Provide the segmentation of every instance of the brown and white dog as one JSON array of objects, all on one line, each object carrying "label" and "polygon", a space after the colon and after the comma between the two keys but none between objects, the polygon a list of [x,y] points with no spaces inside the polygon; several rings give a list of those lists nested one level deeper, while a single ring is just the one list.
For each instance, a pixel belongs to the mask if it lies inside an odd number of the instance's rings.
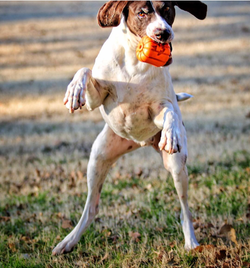
[{"label": "brown and white dog", "polygon": [[104,44],[97,57],[92,71],[87,68],[83,68],[78,71],[69,85],[66,92],[64,102],[71,113],[85,105],[89,111],[99,107],[106,124],[104,128],[95,141],[92,148],[88,165],[87,175],[88,187],[88,196],[82,216],[76,227],[53,249],[53,254],[59,254],[70,252],[80,239],[82,234],[90,224],[98,212],[98,208],[102,187],[106,176],[112,164],[122,155],[145,145],[152,146],[161,154],[165,168],[172,174],[182,210],[181,220],[185,241],[186,250],[192,249],[199,245],[195,237],[192,220],[187,201],[188,175],[186,165],[187,154],[186,133],[177,101],[188,98],[187,94],[175,95],[168,67],[156,67],[139,61],[136,57],[136,48],[141,38],[146,35],[160,43],[172,42],[174,35],[172,27],[175,16],[175,5],[200,19],[206,18],[207,7],[203,2],[196,1],[111,1],[104,4],[98,13],[97,19],[100,27],[114,27],[109,37]]}]

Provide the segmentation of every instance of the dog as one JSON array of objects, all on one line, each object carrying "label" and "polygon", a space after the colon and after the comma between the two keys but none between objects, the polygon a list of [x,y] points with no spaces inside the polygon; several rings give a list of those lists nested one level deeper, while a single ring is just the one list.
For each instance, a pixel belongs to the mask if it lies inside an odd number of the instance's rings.
[{"label": "dog", "polygon": [[175,7],[185,10],[201,20],[205,19],[207,12],[207,6],[199,1],[109,1],[100,8],[97,17],[98,24],[102,27],[113,27],[110,35],[102,47],[97,57],[92,71],[87,68],[83,68],[78,71],[69,85],[65,94],[64,103],[71,113],[85,105],[89,111],[99,108],[106,123],[103,129],[94,142],[92,147],[87,170],[88,195],[83,213],[77,225],[53,250],[53,255],[70,252],[80,239],[81,235],[91,223],[98,212],[101,192],[105,178],[112,164],[121,156],[142,146],[151,146],[161,154],[164,166],[172,175],[181,206],[181,220],[185,241],[185,250],[191,250],[199,245],[196,239],[187,200],[188,174],[186,166],[187,152],[187,146],[186,133],[178,103],[180,101],[189,98],[188,94],[175,94],[168,67],[158,67],[138,61],[136,57],[136,48],[141,38],[146,35],[158,43],[170,43],[175,36],[172,27],[175,17]]}]

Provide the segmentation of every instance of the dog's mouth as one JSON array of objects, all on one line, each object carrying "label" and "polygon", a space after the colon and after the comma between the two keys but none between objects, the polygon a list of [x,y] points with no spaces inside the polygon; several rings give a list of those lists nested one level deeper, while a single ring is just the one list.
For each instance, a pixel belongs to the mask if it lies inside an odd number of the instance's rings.
[{"label": "dog's mouth", "polygon": [[172,47],[172,43],[171,42],[167,42],[164,44],[168,43],[170,47],[170,52],[169,59],[164,66],[169,66],[173,61],[172,56],[172,52],[173,48]]},{"label": "dog's mouth", "polygon": [[168,40],[162,40],[162,35],[161,34],[152,36],[149,37],[157,43],[160,44],[164,44],[169,43]]},{"label": "dog's mouth", "polygon": [[144,36],[137,45],[136,54],[138,60],[143,62],[148,63],[157,67],[161,67],[170,65],[172,62],[172,57],[171,50],[172,52],[172,47],[171,43],[165,43],[163,44],[155,41],[155,40],[148,36]]},{"label": "dog's mouth", "polygon": [[[172,54],[170,54],[169,59],[164,66],[168,66],[173,62],[172,58]],[[172,44],[171,47],[172,49]],[[170,42],[170,44],[171,44],[171,43]],[[172,53],[172,50],[171,51]]]},{"label": "dog's mouth", "polygon": [[172,40],[173,42],[173,35],[167,32],[167,33],[160,31],[155,33],[151,35],[148,36],[151,38],[156,42],[160,44],[164,44],[169,43],[167,44],[171,43]]}]

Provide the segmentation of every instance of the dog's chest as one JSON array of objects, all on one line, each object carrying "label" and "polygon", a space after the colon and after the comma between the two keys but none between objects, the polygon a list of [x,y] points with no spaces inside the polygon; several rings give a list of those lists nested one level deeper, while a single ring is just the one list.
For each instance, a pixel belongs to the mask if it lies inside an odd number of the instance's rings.
[{"label": "dog's chest", "polygon": [[114,83],[111,88],[109,95],[104,102],[101,108],[101,112],[105,120],[112,129],[119,135],[125,138],[140,142],[148,139],[154,135],[159,131],[153,122],[153,115],[159,113],[162,108],[161,103],[164,99],[166,97],[164,91],[160,85],[155,85],[155,82],[150,81],[150,79],[138,82],[138,81],[132,79],[130,83]]}]

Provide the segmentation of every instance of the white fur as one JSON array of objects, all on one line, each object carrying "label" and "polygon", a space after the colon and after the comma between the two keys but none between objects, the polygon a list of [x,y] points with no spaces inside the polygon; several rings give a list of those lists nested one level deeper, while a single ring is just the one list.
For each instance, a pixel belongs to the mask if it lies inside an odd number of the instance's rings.
[{"label": "white fur", "polygon": [[[98,207],[102,185],[110,167],[121,155],[138,148],[142,145],[153,145],[162,156],[165,168],[170,171],[173,177],[182,208],[181,218],[185,240],[185,249],[191,249],[198,246],[195,236],[187,201],[187,191],[188,179],[186,165],[187,150],[185,129],[183,125],[181,116],[168,68],[158,68],[137,60],[135,51],[139,40],[135,35],[130,32],[124,20],[122,20],[119,26],[113,29],[109,37],[103,46],[95,62],[93,70],[83,68],[78,71],[67,89],[64,101],[69,103],[67,107],[71,112],[85,104],[90,111],[99,107],[106,124],[103,130],[99,135],[93,145],[88,165],[87,177],[88,183],[88,196],[82,216],[77,225],[68,236],[54,248],[53,254],[59,254],[71,251],[98,212]],[[162,21],[157,17],[157,22],[149,27],[158,27]],[[156,135],[161,131],[161,135]]]},{"label": "white fur", "polygon": [[158,38],[157,40],[154,33],[155,29],[168,30],[170,34],[169,38],[165,41],[168,43],[172,42],[174,38],[174,33],[172,27],[160,16],[156,13],[155,12],[156,18],[156,19],[147,26],[146,32],[149,37],[158,42],[159,42]]}]

